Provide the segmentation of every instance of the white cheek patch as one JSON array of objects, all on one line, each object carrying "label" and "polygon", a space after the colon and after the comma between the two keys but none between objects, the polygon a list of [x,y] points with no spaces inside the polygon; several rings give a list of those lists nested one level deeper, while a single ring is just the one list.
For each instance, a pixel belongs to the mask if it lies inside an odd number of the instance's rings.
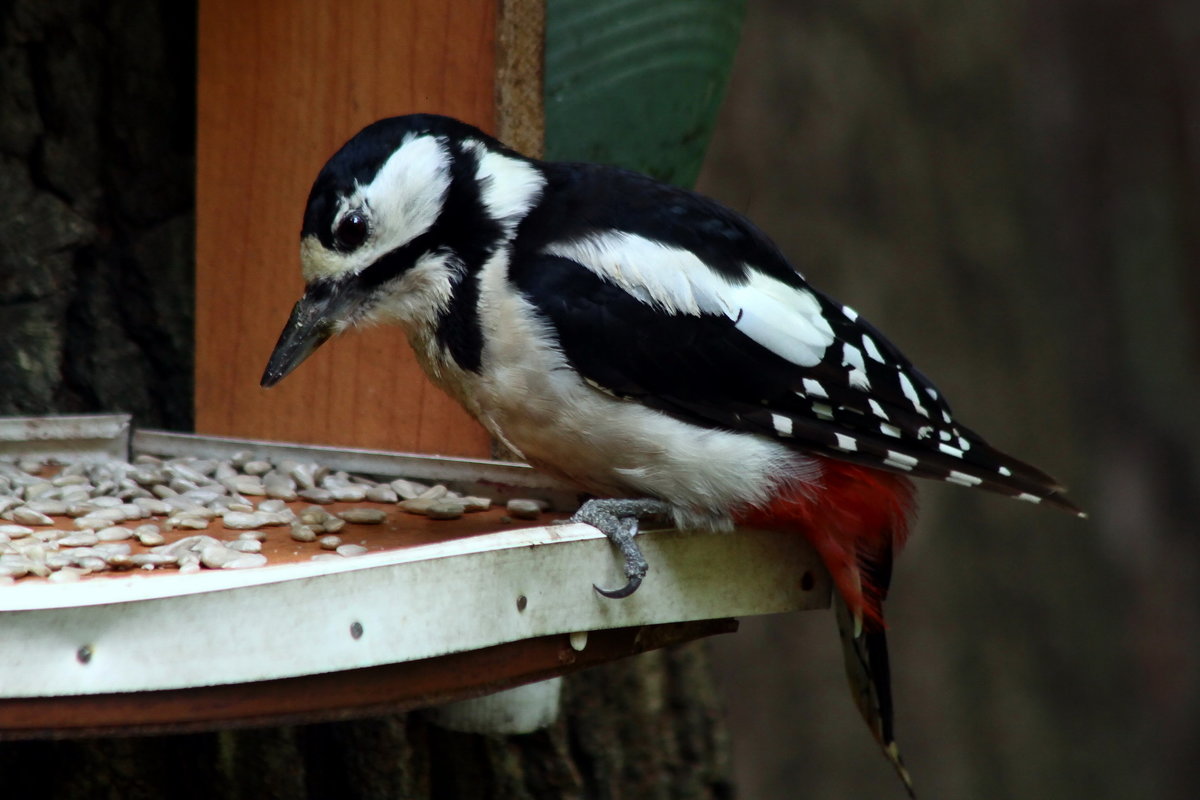
[{"label": "white cheek patch", "polygon": [[344,211],[352,210],[360,202],[366,206],[372,230],[368,248],[372,253],[371,261],[383,254],[404,245],[429,229],[439,217],[450,182],[450,156],[437,138],[427,135],[407,138],[382,166],[371,183],[360,187],[355,194],[344,201]]},{"label": "white cheek patch", "polygon": [[301,243],[302,273],[307,283],[320,278],[332,279],[361,271],[387,253],[403,246],[431,228],[440,214],[450,183],[450,158],[439,139],[428,135],[409,136],[384,163],[369,184],[357,186],[354,192],[339,199],[333,222],[333,229],[349,212],[360,211],[367,218],[370,230],[367,240],[355,251],[344,253],[324,247],[315,234],[304,237]]}]

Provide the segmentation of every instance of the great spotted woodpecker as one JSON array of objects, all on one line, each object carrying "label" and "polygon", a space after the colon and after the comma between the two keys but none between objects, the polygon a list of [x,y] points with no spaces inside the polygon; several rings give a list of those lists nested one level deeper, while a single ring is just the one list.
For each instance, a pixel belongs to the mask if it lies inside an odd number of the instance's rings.
[{"label": "great spotted woodpecker", "polygon": [[442,116],[416,115],[380,120],[353,136],[320,171],[309,197],[301,231],[301,261],[306,290],[291,314],[262,378],[264,387],[277,383],[329,337],[359,323],[388,322],[402,327],[425,371],[502,442],[533,465],[596,495],[575,517],[602,529],[624,554],[628,584],[607,596],[623,597],[637,588],[647,568],[634,539],[639,518],[661,513],[685,529],[727,530],[737,525],[791,530],[811,542],[833,578],[852,693],[870,729],[912,793],[894,738],[883,608],[894,556],[908,535],[915,494],[911,476],[939,479],[1079,512],[1051,477],[998,451],[956,421],[941,394],[883,335],[853,310],[811,287],[766,235],[741,216],[702,196],[615,167],[538,161],[522,156],[471,126]]}]

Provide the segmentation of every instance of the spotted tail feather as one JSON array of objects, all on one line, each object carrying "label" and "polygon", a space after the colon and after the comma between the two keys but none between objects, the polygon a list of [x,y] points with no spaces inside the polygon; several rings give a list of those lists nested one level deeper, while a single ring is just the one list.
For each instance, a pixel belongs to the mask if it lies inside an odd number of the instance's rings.
[{"label": "spotted tail feather", "polygon": [[821,491],[813,492],[803,487],[783,492],[764,508],[750,510],[739,517],[741,525],[799,532],[814,546],[830,574],[836,590],[834,598],[848,681],[853,699],[873,735],[904,784],[909,796],[914,796],[911,778],[900,756],[893,732],[893,710],[883,606],[890,585],[893,557],[906,541],[914,502],[914,486],[905,476],[841,461],[821,459]]}]

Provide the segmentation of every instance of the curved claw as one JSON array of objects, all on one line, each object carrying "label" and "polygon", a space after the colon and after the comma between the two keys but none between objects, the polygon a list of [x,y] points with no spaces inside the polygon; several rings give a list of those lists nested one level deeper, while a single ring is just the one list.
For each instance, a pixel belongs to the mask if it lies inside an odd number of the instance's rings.
[{"label": "curved claw", "polygon": [[622,587],[610,590],[593,585],[598,594],[611,599],[620,599],[630,596],[639,588],[648,570],[648,564],[635,540],[638,530],[638,515],[661,513],[662,505],[659,501],[636,500],[592,500],[587,503],[573,516],[573,520],[590,524],[602,531],[624,558],[624,572],[628,582]]},{"label": "curved claw", "polygon": [[608,590],[600,588],[597,584],[593,584],[594,591],[607,598],[614,599],[622,599],[629,596],[633,593],[640,587],[643,577],[642,575],[630,575],[626,585],[618,589]]}]

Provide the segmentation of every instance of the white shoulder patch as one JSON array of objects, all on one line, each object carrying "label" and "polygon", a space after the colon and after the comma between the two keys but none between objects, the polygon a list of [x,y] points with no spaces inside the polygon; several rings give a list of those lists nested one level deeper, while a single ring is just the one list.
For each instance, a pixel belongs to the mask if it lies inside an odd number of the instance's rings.
[{"label": "white shoulder patch", "polygon": [[481,142],[470,141],[465,145],[474,150],[479,160],[476,177],[482,187],[482,200],[490,216],[500,222],[510,232],[540,197],[545,181],[540,171],[528,162],[488,150]]},{"label": "white shoulder patch", "polygon": [[[792,287],[753,269],[749,269],[750,280],[744,285],[727,285],[731,309],[729,314],[738,329],[757,342],[786,360],[798,365],[808,367],[817,365],[835,338],[832,328],[823,315],[816,297],[807,289]],[[811,393],[826,396],[819,384],[815,387],[819,392],[805,384]]]},{"label": "white shoulder patch", "polygon": [[575,261],[644,302],[675,314],[725,313],[722,295],[728,288],[728,284],[690,251],[665,245],[634,234],[618,231],[611,231],[568,242],[554,243],[546,247],[544,252]]},{"label": "white shoulder patch", "polygon": [[834,339],[832,328],[823,316],[817,298],[807,289],[790,286],[750,267],[745,283],[732,283],[689,250],[677,248],[626,232],[612,231],[546,247],[545,253],[572,259],[640,300],[669,313],[696,316],[708,314],[727,316],[742,333],[788,361],[803,366],[815,366]]}]

